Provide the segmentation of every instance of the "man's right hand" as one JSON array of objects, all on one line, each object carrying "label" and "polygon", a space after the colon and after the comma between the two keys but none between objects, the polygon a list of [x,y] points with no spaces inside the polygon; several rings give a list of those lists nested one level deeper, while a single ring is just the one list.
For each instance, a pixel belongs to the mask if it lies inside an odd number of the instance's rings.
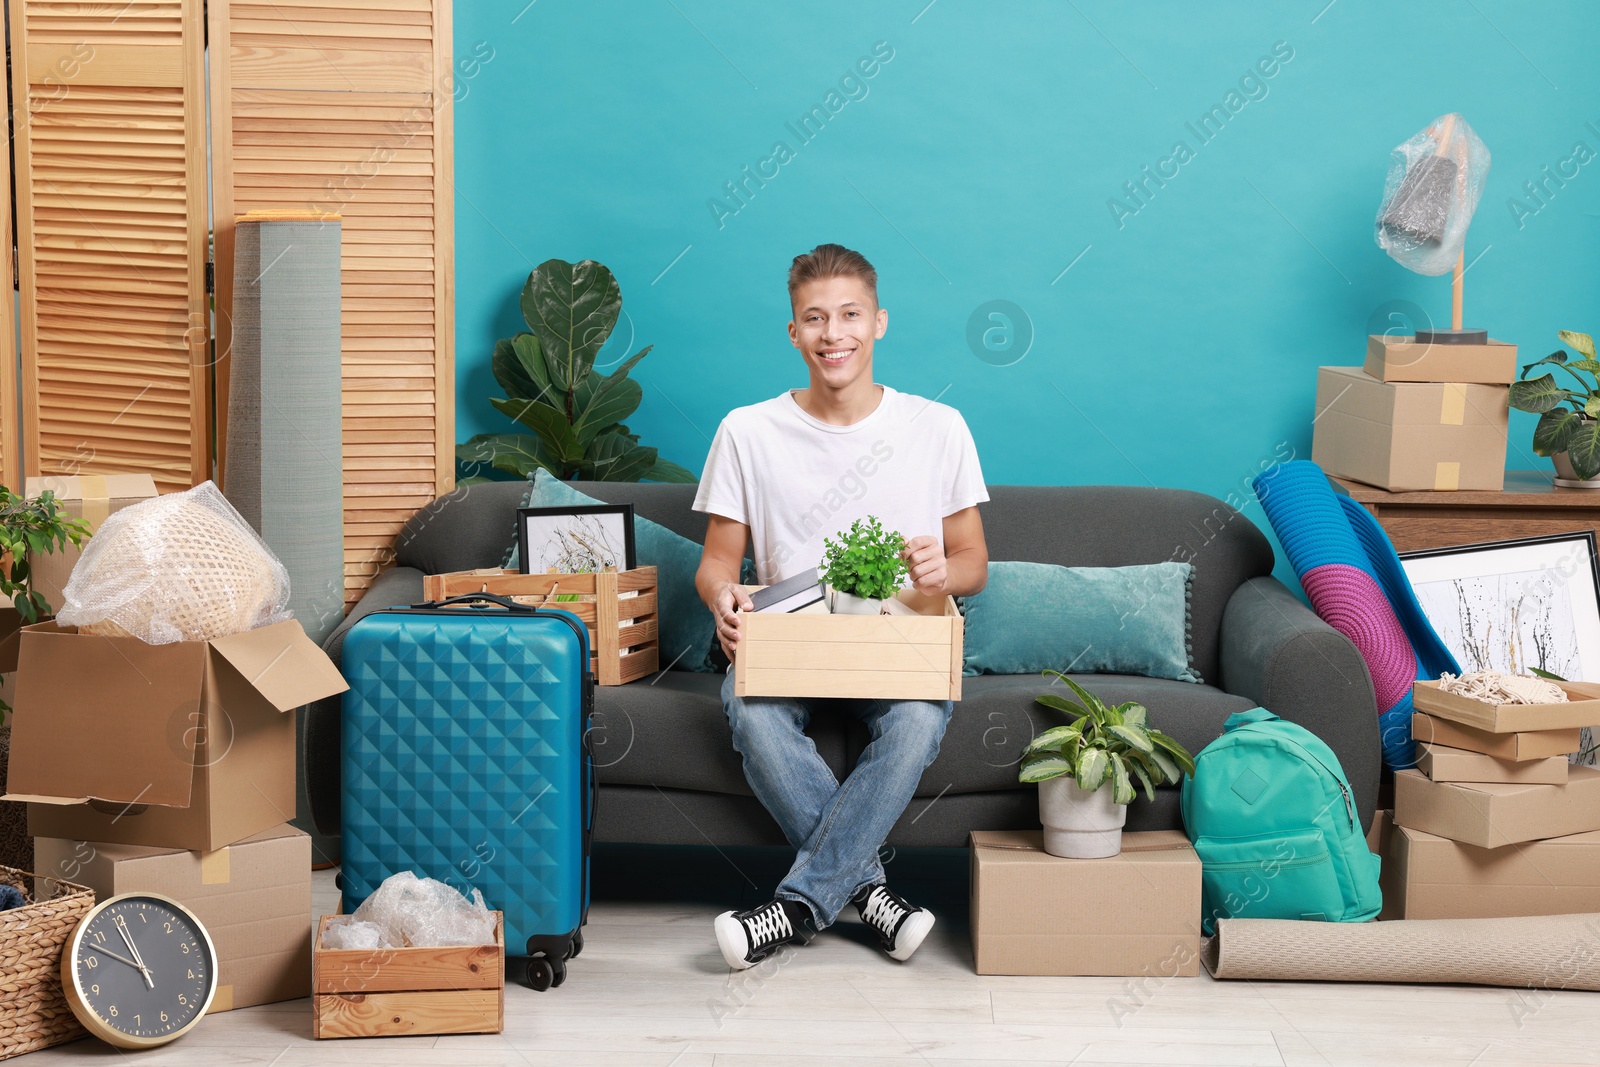
[{"label": "man's right hand", "polygon": [[725,654],[731,663],[735,658],[741,630],[741,619],[738,611],[753,611],[754,605],[749,596],[739,584],[731,582],[724,584],[716,599],[715,612],[717,635]]}]

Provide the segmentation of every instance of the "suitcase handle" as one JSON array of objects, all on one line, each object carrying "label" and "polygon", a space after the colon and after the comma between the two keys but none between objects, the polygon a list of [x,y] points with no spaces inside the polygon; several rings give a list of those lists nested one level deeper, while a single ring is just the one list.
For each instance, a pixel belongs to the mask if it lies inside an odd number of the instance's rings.
[{"label": "suitcase handle", "polygon": [[492,604],[518,613],[537,614],[539,610],[532,606],[519,603],[505,596],[483,592],[474,592],[451,597],[444,600],[413,605],[416,609],[435,609],[448,606],[458,606]]}]

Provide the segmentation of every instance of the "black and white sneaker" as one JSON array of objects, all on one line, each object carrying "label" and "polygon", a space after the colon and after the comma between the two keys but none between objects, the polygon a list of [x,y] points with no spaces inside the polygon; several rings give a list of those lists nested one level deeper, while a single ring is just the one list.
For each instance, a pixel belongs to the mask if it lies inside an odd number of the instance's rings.
[{"label": "black and white sneaker", "polygon": [[739,912],[729,911],[715,917],[714,926],[719,946],[729,967],[735,970],[744,970],[764,960],[782,945],[805,941],[804,925],[808,920],[808,910],[803,904],[779,899],[749,910]]},{"label": "black and white sneaker", "polygon": [[909,959],[934,926],[935,918],[927,909],[913,906],[881,883],[864,890],[853,899],[862,920],[878,933],[882,947],[891,958],[902,961]]}]

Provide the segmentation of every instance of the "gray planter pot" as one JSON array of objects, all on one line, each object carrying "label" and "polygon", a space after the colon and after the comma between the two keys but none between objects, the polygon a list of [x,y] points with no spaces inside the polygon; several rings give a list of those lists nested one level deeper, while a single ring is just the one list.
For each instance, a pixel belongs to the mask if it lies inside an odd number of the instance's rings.
[{"label": "gray planter pot", "polygon": [[1109,783],[1092,792],[1081,789],[1072,777],[1065,775],[1038,783],[1044,850],[1051,855],[1069,858],[1105,858],[1119,854],[1123,826],[1126,820],[1127,806],[1113,802]]}]

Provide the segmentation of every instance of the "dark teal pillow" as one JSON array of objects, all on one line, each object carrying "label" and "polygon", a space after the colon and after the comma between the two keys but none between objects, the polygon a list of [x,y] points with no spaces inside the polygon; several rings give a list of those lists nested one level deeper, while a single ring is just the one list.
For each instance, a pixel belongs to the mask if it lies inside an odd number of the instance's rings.
[{"label": "dark teal pillow", "polygon": [[1106,568],[1073,568],[1027,562],[990,562],[987,585],[981,593],[965,599],[964,674],[1029,674],[1051,669],[1073,673],[1121,673],[1199,683],[1202,679],[1191,663],[1189,600],[1194,568],[1178,562]]},{"label": "dark teal pillow", "polygon": [[[660,667],[708,673],[715,671],[708,659],[715,636],[712,616],[697,593],[695,578],[702,555],[702,546],[646,518],[635,515],[634,523],[636,563],[641,566],[657,566]],[[602,503],[539,469],[521,507],[571,507]],[[505,562],[506,569],[517,569],[520,556],[515,539]],[[746,584],[755,584],[753,564],[747,558],[740,580]]]}]

